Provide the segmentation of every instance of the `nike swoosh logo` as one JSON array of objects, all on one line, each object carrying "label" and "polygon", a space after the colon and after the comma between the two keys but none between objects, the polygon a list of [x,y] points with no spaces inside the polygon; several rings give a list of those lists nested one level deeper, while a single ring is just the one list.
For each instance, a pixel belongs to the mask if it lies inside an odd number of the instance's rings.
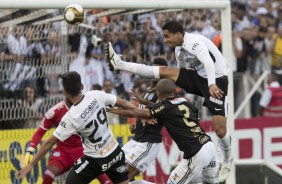
[{"label": "nike swoosh logo", "polygon": [[221,109],[215,108],[216,111],[223,110]]}]

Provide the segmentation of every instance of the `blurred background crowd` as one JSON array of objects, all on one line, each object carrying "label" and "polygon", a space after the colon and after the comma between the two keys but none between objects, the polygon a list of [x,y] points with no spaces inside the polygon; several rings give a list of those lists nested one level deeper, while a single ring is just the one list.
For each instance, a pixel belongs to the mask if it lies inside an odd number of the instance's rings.
[{"label": "blurred background crowd", "polygon": [[[39,123],[48,108],[63,99],[60,75],[65,72],[75,70],[81,74],[85,92],[94,89],[100,89],[126,99],[134,101],[130,96],[128,92],[133,89],[141,93],[148,87],[150,81],[127,72],[112,73],[108,69],[103,51],[103,44],[111,41],[116,52],[122,55],[123,60],[151,65],[154,57],[165,57],[169,66],[176,66],[174,51],[167,48],[163,42],[161,28],[165,21],[173,19],[182,22],[186,31],[202,34],[211,39],[221,50],[221,28],[225,24],[221,24],[220,11],[211,9],[193,10],[156,11],[134,14],[129,14],[118,11],[111,15],[99,16],[108,10],[95,10],[87,12],[87,23],[89,27],[68,26],[59,22],[51,23],[31,24],[27,21],[13,26],[0,26],[0,109],[0,129],[27,127],[36,127]],[[249,89],[244,79],[246,78],[250,81],[256,81],[264,71],[275,71],[279,77],[282,64],[282,0],[242,0],[240,1],[232,1],[232,46],[233,54],[232,67],[234,78],[235,110],[239,105]],[[259,116],[258,103],[260,96],[259,90],[254,95],[250,104],[250,117]],[[27,13],[23,10],[15,14],[0,17],[0,22],[10,21]],[[135,120],[120,117],[110,116],[110,123],[117,124]],[[179,89],[179,95],[187,97],[195,103],[201,103],[201,99],[190,95]],[[201,117],[208,118],[208,114]],[[95,31],[90,26],[95,26]],[[63,13],[59,10],[58,14]],[[281,77],[277,79],[282,81]]]}]

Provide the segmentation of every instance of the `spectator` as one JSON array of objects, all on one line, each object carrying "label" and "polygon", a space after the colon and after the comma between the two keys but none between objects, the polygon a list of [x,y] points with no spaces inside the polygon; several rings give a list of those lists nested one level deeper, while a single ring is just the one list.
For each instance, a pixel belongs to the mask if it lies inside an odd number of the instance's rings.
[{"label": "spectator", "polygon": [[99,84],[94,84],[91,89],[92,90],[100,90],[101,92],[102,88]]},{"label": "spectator", "polygon": [[282,65],[282,26],[281,24],[278,28],[277,33],[277,35],[275,39],[274,40],[273,46],[272,51],[273,49],[272,56],[272,61],[271,65],[273,69],[281,69]]},{"label": "spectator", "polygon": [[282,117],[282,88],[279,83],[278,80],[277,76],[274,74],[269,74],[267,78],[268,87],[264,91],[259,103],[260,106],[259,111],[260,116],[273,117]]},{"label": "spectator", "polygon": [[104,79],[104,74],[102,62],[103,61],[95,59],[92,57],[92,53],[94,46],[93,44],[89,44],[87,48],[85,58],[85,64],[84,62],[85,68],[85,74],[84,79],[86,91],[88,91],[90,90],[92,85],[95,84],[103,85]]},{"label": "spectator", "polygon": [[33,128],[38,126],[40,122],[40,121],[43,117],[43,116],[39,111],[40,105],[41,105],[43,100],[40,98],[36,98],[36,92],[35,88],[31,86],[27,86],[24,90],[24,96],[23,100],[20,101],[21,106],[23,110],[23,112],[22,116],[26,119],[25,123],[25,127],[29,128]]}]

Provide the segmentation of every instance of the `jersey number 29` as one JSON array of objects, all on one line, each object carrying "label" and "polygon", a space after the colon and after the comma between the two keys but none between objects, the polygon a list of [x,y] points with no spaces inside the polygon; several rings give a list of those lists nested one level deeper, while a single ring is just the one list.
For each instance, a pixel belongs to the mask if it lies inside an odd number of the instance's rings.
[{"label": "jersey number 29", "polygon": [[99,124],[103,125],[106,121],[107,122],[106,112],[104,108],[103,108],[99,110],[97,114],[97,119],[95,119],[88,123],[85,128],[89,128],[93,126],[94,123],[94,129],[92,133],[88,136],[88,140],[89,139],[91,143],[96,143],[102,140],[102,137],[96,138],[96,139],[94,138],[99,126]]}]

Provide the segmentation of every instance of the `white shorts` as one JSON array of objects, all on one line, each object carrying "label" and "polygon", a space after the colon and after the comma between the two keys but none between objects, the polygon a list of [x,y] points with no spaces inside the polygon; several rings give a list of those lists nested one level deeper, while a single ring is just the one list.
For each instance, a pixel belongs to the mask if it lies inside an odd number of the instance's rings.
[{"label": "white shorts", "polygon": [[219,182],[219,177],[218,179],[219,169],[219,164],[218,159],[216,153],[216,149],[213,142],[207,142],[201,149],[197,154],[190,159],[183,159],[180,163],[171,173],[169,178],[167,182],[169,184],[193,184],[205,182],[212,184],[220,183]]},{"label": "white shorts", "polygon": [[131,166],[140,172],[142,172],[143,173],[146,169],[153,161],[157,156],[160,150],[161,146],[162,143],[158,143],[138,142],[132,139],[130,141],[125,144],[122,148],[125,154],[126,162]]}]

